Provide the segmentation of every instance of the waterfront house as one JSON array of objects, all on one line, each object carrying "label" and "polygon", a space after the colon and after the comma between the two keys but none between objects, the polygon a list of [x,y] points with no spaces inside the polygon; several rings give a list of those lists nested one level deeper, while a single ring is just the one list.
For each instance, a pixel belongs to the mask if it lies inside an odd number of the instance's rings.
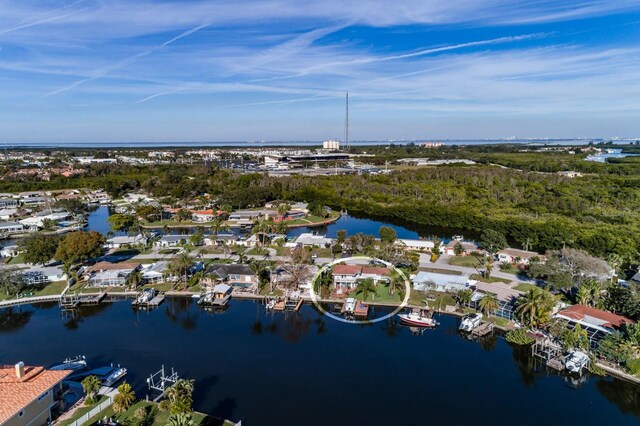
[{"label": "waterfront house", "polygon": [[99,262],[85,270],[88,275],[88,286],[95,286],[103,287],[110,286],[122,286],[126,285],[128,280],[132,273],[136,272],[140,267],[140,263],[131,263],[123,262],[119,263]]},{"label": "waterfront house", "polygon": [[498,251],[497,256],[499,262],[505,262],[513,264],[525,265],[529,264],[532,258],[536,257],[541,258],[540,254],[536,252],[522,250],[510,248],[506,248],[506,249]]},{"label": "waterfront house", "polygon": [[582,329],[586,331],[591,348],[597,348],[600,341],[607,334],[620,329],[624,324],[634,324],[633,320],[610,312],[583,305],[577,304],[561,310],[556,313],[554,317],[565,321],[567,328],[572,329],[577,325],[580,325]]},{"label": "waterfront house", "polygon": [[192,218],[194,222],[202,223],[207,222],[211,222],[223,212],[215,211],[217,210],[207,209],[209,210],[204,210],[192,211]]},{"label": "waterfront house", "polygon": [[238,239],[237,235],[233,234],[218,234],[216,235],[208,236],[203,239],[204,245],[212,246],[234,245]]},{"label": "waterfront house", "polygon": [[22,362],[12,366],[0,366],[0,424],[6,426],[37,426],[49,424],[53,421],[52,411],[60,404],[61,388],[61,382],[73,371],[67,370],[48,370],[43,367],[25,366]]},{"label": "waterfront house", "polygon": [[55,211],[47,210],[42,212],[36,213],[34,216],[23,219],[19,221],[23,226],[33,229],[40,228],[44,228],[45,221],[49,221],[53,223],[57,224],[71,218],[71,214],[66,211]]},{"label": "waterfront house", "polygon": [[17,208],[18,206],[18,200],[14,198],[0,198],[0,209],[6,209]]},{"label": "waterfront house", "polygon": [[157,284],[165,282],[169,277],[169,272],[168,267],[169,265],[167,261],[159,261],[154,263],[146,265],[142,265],[140,270],[143,284]]},{"label": "waterfront house", "polygon": [[8,221],[9,220],[17,216],[18,216],[18,209],[16,208],[0,208],[0,220]]},{"label": "waterfront house", "polygon": [[189,235],[163,235],[161,238],[153,243],[155,247],[160,248],[171,248],[186,244],[189,239]]},{"label": "waterfront house", "polygon": [[475,309],[479,310],[479,302],[485,295],[490,294],[494,295],[498,301],[498,309],[493,314],[493,315],[510,320],[514,319],[514,311],[516,302],[524,293],[514,289],[503,283],[487,283],[478,281],[473,285],[474,289],[469,306]]},{"label": "waterfront house", "polygon": [[117,236],[107,239],[105,246],[105,248],[112,249],[118,249],[124,247],[130,247],[138,245],[146,245],[147,239],[142,235],[140,234],[135,236]]},{"label": "waterfront house", "polygon": [[206,269],[204,279],[201,281],[206,285],[214,285],[218,283],[224,283],[234,287],[250,288],[255,287],[258,283],[258,278],[249,265],[241,264],[212,264]]},{"label": "waterfront house", "polygon": [[24,232],[24,225],[18,222],[0,222],[0,235],[3,234],[8,234]]},{"label": "waterfront house", "polygon": [[443,254],[452,256],[456,255],[455,248],[458,243],[461,245],[462,251],[461,255],[469,255],[473,253],[483,253],[482,249],[479,249],[478,245],[472,242],[452,240],[444,246],[443,250]]},{"label": "waterfront house", "polygon": [[67,276],[60,266],[52,266],[46,267],[33,267],[22,273],[25,278],[28,285],[39,285],[66,280]]},{"label": "waterfront house", "polygon": [[396,244],[403,246],[406,250],[423,251],[431,251],[435,246],[433,241],[426,240],[406,239],[397,239]]},{"label": "waterfront house", "polygon": [[336,288],[343,288],[352,289],[356,288],[359,281],[364,279],[371,278],[374,282],[376,284],[381,282],[388,283],[391,278],[391,272],[388,268],[364,266],[360,265],[348,265],[335,265],[332,270],[332,279]]},{"label": "waterfront house", "polygon": [[412,277],[413,288],[420,291],[425,291],[429,290],[441,292],[455,292],[467,289],[476,284],[476,280],[470,279],[468,275],[455,275],[423,271],[419,271],[416,275]]},{"label": "waterfront house", "polygon": [[329,238],[325,236],[313,234],[314,233],[302,233],[296,238],[291,241],[286,243],[285,246],[292,248],[297,246],[310,247],[319,247],[319,248],[331,246],[335,241],[333,238]]}]

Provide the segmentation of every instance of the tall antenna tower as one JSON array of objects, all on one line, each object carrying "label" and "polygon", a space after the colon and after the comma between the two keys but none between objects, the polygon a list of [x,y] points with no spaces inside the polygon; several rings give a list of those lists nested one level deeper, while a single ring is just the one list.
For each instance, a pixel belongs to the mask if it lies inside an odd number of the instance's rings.
[{"label": "tall antenna tower", "polygon": [[345,105],[346,109],[345,130],[345,150],[348,150],[349,146],[349,95],[347,91],[346,96],[346,103]]}]

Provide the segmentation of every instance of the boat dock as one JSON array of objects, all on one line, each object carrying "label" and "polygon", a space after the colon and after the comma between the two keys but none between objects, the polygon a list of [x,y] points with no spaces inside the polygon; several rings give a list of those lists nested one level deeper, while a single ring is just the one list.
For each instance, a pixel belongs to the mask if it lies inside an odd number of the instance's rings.
[{"label": "boat dock", "polygon": [[485,336],[492,332],[494,328],[494,323],[490,322],[485,322],[480,325],[472,330],[471,334],[474,336],[479,337]]},{"label": "boat dock", "polygon": [[74,309],[80,306],[87,306],[96,305],[100,304],[107,295],[105,292],[98,293],[100,294],[86,296],[77,294],[67,295],[63,296],[60,300],[60,306],[64,309]]},{"label": "boat dock", "polygon": [[295,312],[299,311],[304,301],[302,298],[287,298],[281,299],[276,301],[276,302],[273,306],[273,311],[295,311]]},{"label": "boat dock", "polygon": [[544,340],[536,340],[532,347],[532,355],[544,362],[546,366],[558,371],[565,371],[564,354],[564,350],[558,345],[552,343],[546,339]]},{"label": "boat dock", "polygon": [[152,299],[148,301],[138,301],[137,299],[132,302],[132,306],[138,308],[154,308],[158,306],[164,302],[165,296],[164,294],[158,294]]}]

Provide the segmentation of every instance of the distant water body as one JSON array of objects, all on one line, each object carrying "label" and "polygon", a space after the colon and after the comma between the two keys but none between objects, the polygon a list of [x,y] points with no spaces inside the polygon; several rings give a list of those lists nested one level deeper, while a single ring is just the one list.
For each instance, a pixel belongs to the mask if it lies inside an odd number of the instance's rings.
[{"label": "distant water body", "polygon": [[[323,141],[207,141],[202,142],[194,141],[175,141],[171,142],[56,142],[18,143],[6,142],[1,146],[8,149],[15,148],[47,149],[52,148],[93,148],[97,149],[130,148],[148,149],[153,148],[200,148],[241,147],[248,148],[271,147],[284,147],[321,146]],[[403,145],[411,143],[438,142],[448,145],[472,145],[495,144],[512,144],[585,145],[591,142],[598,143],[601,139],[477,139],[461,140],[447,139],[445,140],[418,140],[412,141],[408,140],[388,141],[353,141],[349,143],[354,146],[370,146],[396,144]]]}]

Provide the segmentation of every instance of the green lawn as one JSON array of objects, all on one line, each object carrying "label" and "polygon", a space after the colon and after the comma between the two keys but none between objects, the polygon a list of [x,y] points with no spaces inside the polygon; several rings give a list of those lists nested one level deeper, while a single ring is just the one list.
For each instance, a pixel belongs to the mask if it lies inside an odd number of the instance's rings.
[{"label": "green lawn", "polygon": [[7,264],[18,264],[25,263],[23,254],[19,254],[18,256],[14,257],[11,258]]},{"label": "green lawn", "polygon": [[180,250],[179,248],[170,248],[168,249],[161,249],[158,254],[165,255],[177,254]]},{"label": "green lawn", "polygon": [[290,255],[291,251],[291,249],[287,247],[274,246],[273,248],[276,250],[276,255],[279,256],[286,256]]},{"label": "green lawn", "polygon": [[84,415],[93,408],[100,403],[101,403],[108,398],[104,395],[100,395],[96,404],[88,406],[89,405],[83,405],[78,408],[74,413],[72,417],[59,423],[60,426],[65,426],[70,424]]},{"label": "green lawn", "polygon": [[519,283],[518,285],[513,288],[516,290],[520,290],[518,291],[526,292],[533,288],[536,288],[537,286],[533,284],[525,283]]},{"label": "green lawn", "polygon": [[246,254],[251,255],[269,255],[269,251],[263,248],[261,249],[257,247],[254,247],[246,252]]},{"label": "green lawn", "polygon": [[460,266],[467,267],[475,268],[476,267],[480,267],[482,264],[481,260],[475,256],[471,255],[469,256],[455,256],[450,259],[449,262],[450,265]]},{"label": "green lawn", "polygon": [[428,272],[445,274],[450,275],[462,275],[462,272],[443,269],[434,268],[428,267],[420,267],[419,266],[418,271],[423,271]]},{"label": "green lawn", "polygon": [[471,279],[487,283],[493,283],[500,282],[508,284],[511,283],[512,280],[495,277],[492,276],[488,278],[484,278],[482,275],[478,274],[472,274],[471,273],[470,278]]},{"label": "green lawn", "polygon": [[[389,287],[382,284],[377,284],[375,288],[376,290],[375,296],[371,293],[365,301],[384,303],[400,304],[402,300],[401,296],[397,288],[393,295],[389,294]],[[364,300],[362,294],[357,294],[353,293],[349,296],[355,298],[359,300]]]},{"label": "green lawn", "polygon": [[[120,424],[129,424],[130,421],[134,419],[134,415],[136,410],[141,407],[147,408],[148,412],[152,412],[152,422],[146,423],[151,426],[163,426],[168,423],[169,413],[158,411],[156,404],[144,401],[140,401],[132,405],[126,412],[116,415],[111,407],[109,407],[90,419],[85,425],[95,425],[97,422],[105,417],[114,419]],[[206,425],[214,425],[218,424],[223,425],[232,425],[233,423],[226,422],[222,423],[219,423],[212,419],[201,413],[193,413],[192,416],[193,426]],[[66,424],[62,423],[63,426]]]},{"label": "green lawn", "polygon": [[41,290],[35,293],[34,296],[57,295],[61,294],[63,290],[66,286],[66,281],[57,281],[59,282],[54,282],[47,285]]},{"label": "green lawn", "polygon": [[171,290],[173,287],[173,283],[162,283],[158,284],[151,284],[143,286],[143,288],[153,288],[160,292],[165,292]]}]

